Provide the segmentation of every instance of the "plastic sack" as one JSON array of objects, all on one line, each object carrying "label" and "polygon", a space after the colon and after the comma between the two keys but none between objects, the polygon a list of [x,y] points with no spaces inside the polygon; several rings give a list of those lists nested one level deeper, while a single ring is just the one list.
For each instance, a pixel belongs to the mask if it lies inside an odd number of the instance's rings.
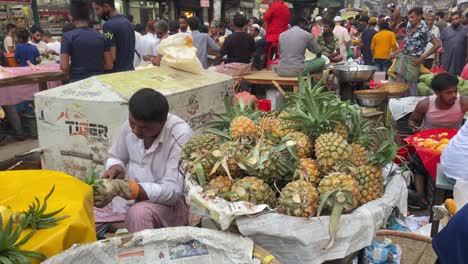
[{"label": "plastic sack", "polygon": [[193,45],[193,40],[191,35],[184,33],[178,33],[170,36],[166,39],[162,40],[158,46],[157,50],[158,54],[162,55],[161,66],[165,65],[176,69],[196,74],[201,74],[203,71],[203,67],[197,55],[197,49]]},{"label": "plastic sack", "polygon": [[365,248],[365,259],[364,264],[400,264],[402,252],[400,245],[394,245],[390,239],[385,238],[383,242],[379,243],[374,240],[372,241],[372,245]]},{"label": "plastic sack", "polygon": [[[48,257],[54,256],[69,248],[74,244],[88,243],[96,241],[93,208],[93,195],[92,188],[81,181],[69,175],[60,172],[44,170],[29,170],[25,171],[18,171],[0,172],[0,205],[5,206],[10,206],[13,211],[16,212],[27,210],[29,205],[33,202],[36,196],[41,202],[55,184],[55,190],[48,202],[46,213],[54,211],[64,207],[63,211],[56,216],[68,215],[69,217],[60,221],[58,225],[51,228],[38,230],[27,243],[22,246],[21,249],[41,252]],[[32,263],[39,263],[39,260],[33,260]],[[28,232],[26,231],[22,233],[23,237]]]},{"label": "plastic sack", "polygon": [[468,182],[462,181],[457,180],[453,190],[454,200],[456,207],[456,211],[457,211],[464,207],[468,202]]},{"label": "plastic sack", "polygon": [[466,80],[468,80],[468,62],[464,67],[461,73],[460,77]]},{"label": "plastic sack", "polygon": [[435,135],[440,134],[444,132],[448,133],[448,135],[444,137],[450,139],[457,135],[458,129],[441,128],[434,128],[436,129],[431,129],[419,132],[409,137],[405,138],[405,141],[413,145],[426,170],[431,176],[435,181],[437,174],[437,165],[440,161],[441,154],[429,149],[422,147],[418,147],[418,141],[415,140],[415,138],[421,138],[425,139],[430,137],[431,135]]}]

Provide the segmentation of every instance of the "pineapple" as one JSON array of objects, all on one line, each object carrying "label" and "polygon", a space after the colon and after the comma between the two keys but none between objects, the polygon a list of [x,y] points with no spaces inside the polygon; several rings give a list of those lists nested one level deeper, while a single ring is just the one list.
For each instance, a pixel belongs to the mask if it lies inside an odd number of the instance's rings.
[{"label": "pineapple", "polygon": [[211,153],[208,160],[209,162],[208,166],[205,169],[205,173],[208,177],[207,180],[209,181],[219,175],[227,175],[232,179],[239,177],[241,172],[238,165],[239,161],[250,151],[250,141],[243,139],[236,141],[228,141],[222,144]]},{"label": "pineapple", "polygon": [[303,180],[299,180],[288,183],[282,190],[278,202],[279,205],[278,210],[279,213],[293,216],[304,217],[309,217],[315,215],[318,207],[318,194],[315,188],[308,182]]},{"label": "pineapple", "polygon": [[233,181],[227,176],[218,176],[210,181],[207,186],[207,191],[204,193],[210,196],[217,196],[222,198],[226,198],[227,196],[226,195],[230,190],[233,184]]},{"label": "pineapple", "polygon": [[85,183],[92,187],[93,191],[93,195],[95,196],[99,194],[99,190],[102,188],[104,188],[104,184],[100,181],[98,181],[99,177],[99,171],[96,171],[96,167],[94,166],[86,179]]},{"label": "pineapple", "polygon": [[308,158],[304,158],[306,159],[300,159],[298,163],[298,166],[296,170],[296,176],[299,176],[300,179],[306,181],[310,183],[315,187],[320,181],[320,174],[315,160]]},{"label": "pineapple", "polygon": [[361,145],[357,143],[352,143],[351,146],[352,152],[351,161],[354,166],[358,167],[363,165],[368,162],[368,152],[366,148],[365,148]]},{"label": "pineapple", "polygon": [[309,158],[311,155],[311,151],[312,147],[309,139],[307,135],[301,132],[291,132],[286,135],[286,137],[290,138],[292,140],[296,143],[296,149],[297,153],[296,154],[298,158]]},{"label": "pineapple", "polygon": [[331,211],[329,226],[330,239],[325,249],[329,249],[334,245],[335,237],[337,231],[340,217],[342,212],[348,212],[358,207],[361,196],[359,190],[358,182],[351,176],[340,172],[334,172],[336,173],[331,173],[322,179],[317,189],[320,195],[320,204],[318,210],[318,217],[324,207],[325,208]]},{"label": "pineapple", "polygon": [[257,133],[257,129],[255,124],[250,118],[241,115],[233,119],[231,123],[230,124],[230,136],[234,139],[244,136],[251,137],[255,137]]},{"label": "pineapple", "polygon": [[328,134],[323,134],[318,137],[315,143],[315,153],[317,158],[317,162],[320,170],[323,174],[329,173],[335,164],[341,161],[348,161],[351,157],[351,148],[344,138],[336,133],[326,133]]},{"label": "pineapple", "polygon": [[27,242],[34,234],[36,230],[32,230],[24,236],[20,236],[22,232],[26,229],[31,219],[31,216],[28,216],[20,220],[19,224],[17,225],[14,224],[15,221],[13,216],[8,217],[5,223],[3,219],[3,212],[0,218],[0,263],[19,263],[23,264],[27,263],[31,263],[30,258],[41,260],[43,260],[47,257],[40,253],[32,251],[26,251],[19,248]]},{"label": "pineapple", "polygon": [[215,148],[217,144],[219,144],[221,140],[219,136],[209,133],[205,133],[194,137],[189,140],[183,147],[181,158],[182,160],[186,160],[191,161],[195,160],[198,156],[207,154],[208,153]]},{"label": "pineapple", "polygon": [[393,131],[391,129],[386,135],[382,130],[378,130],[374,138],[378,148],[371,152],[368,163],[358,167],[358,174],[356,178],[359,183],[359,186],[362,198],[360,199],[360,203],[364,204],[368,202],[381,197],[384,192],[384,177],[382,173],[382,167],[395,159],[398,150],[398,146],[394,141]]},{"label": "pineapple", "polygon": [[271,207],[275,207],[276,203],[276,198],[274,193],[272,189],[262,180],[255,177],[249,176],[236,181],[233,185],[231,189],[230,200],[231,202],[240,201],[250,202],[256,205],[265,204],[269,205]]},{"label": "pineapple", "polygon": [[282,128],[282,123],[278,118],[272,117],[263,117],[262,119],[261,117],[258,127],[258,136],[263,136],[268,133],[272,135],[273,137],[278,138],[282,138],[285,134],[284,130]]},{"label": "pineapple", "polygon": [[343,123],[339,123],[336,127],[335,125],[334,132],[341,136],[345,139],[349,138],[348,137],[348,130],[347,126]]},{"label": "pineapple", "polygon": [[278,119],[280,122],[281,131],[284,132],[284,135],[289,133],[294,132],[294,130],[290,128],[293,126],[294,122],[288,120],[289,114],[290,116],[289,112],[285,111],[283,111],[278,115]]}]

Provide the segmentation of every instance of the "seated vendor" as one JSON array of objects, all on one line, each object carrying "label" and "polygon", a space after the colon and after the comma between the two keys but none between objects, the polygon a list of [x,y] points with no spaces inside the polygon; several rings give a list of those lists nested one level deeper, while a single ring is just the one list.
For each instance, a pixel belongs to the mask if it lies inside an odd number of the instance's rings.
[{"label": "seated vendor", "polygon": [[110,150],[105,172],[100,181],[105,185],[94,198],[96,228],[100,237],[107,232],[113,232],[120,228],[125,228],[130,232],[136,232],[141,230],[177,226],[183,226],[188,224],[188,207],[185,202],[184,191],[184,178],[179,169],[179,158],[183,145],[192,137],[193,133],[189,125],[182,119],[172,114],[168,113],[169,107],[167,99],[160,93],[154,90],[146,88],[138,91],[129,99],[129,120],[124,123],[116,140]]},{"label": "seated vendor", "polygon": [[[457,89],[458,80],[456,76],[447,73],[443,73],[435,76],[432,81],[431,87],[436,94],[424,99],[418,103],[415,110],[410,117],[409,121],[409,125],[412,129],[414,133],[435,128],[460,128],[464,117],[464,113],[468,111],[468,97],[460,96]],[[426,208],[428,204],[425,195],[425,179],[422,173],[425,170],[419,158],[414,159],[415,183],[416,194],[413,197],[410,193],[410,204],[414,201],[418,207]]]},{"label": "seated vendor", "polygon": [[[295,18],[291,18],[291,24],[292,28],[280,34],[279,41],[279,63],[276,70],[279,76],[284,77],[295,77],[299,74],[307,74],[323,70],[326,61],[321,56],[321,49],[315,38],[308,32],[307,32],[298,26],[298,22],[301,19]],[[305,61],[305,57],[306,49],[318,56],[315,60]]]}]

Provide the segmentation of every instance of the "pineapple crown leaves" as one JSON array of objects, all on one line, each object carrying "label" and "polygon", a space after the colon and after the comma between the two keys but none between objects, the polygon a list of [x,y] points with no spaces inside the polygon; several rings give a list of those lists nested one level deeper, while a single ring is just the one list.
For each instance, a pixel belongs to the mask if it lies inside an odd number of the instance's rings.
[{"label": "pineapple crown leaves", "polygon": [[206,179],[203,167],[201,164],[198,164],[196,167],[195,172],[199,184],[203,189],[204,191],[206,188]]},{"label": "pineapple crown leaves", "polygon": [[35,202],[29,205],[29,209],[27,211],[20,213],[25,217],[31,217],[27,225],[33,229],[44,229],[56,226],[58,222],[69,217],[70,216],[66,215],[59,217],[53,217],[63,211],[64,207],[55,211],[45,214],[47,207],[47,202],[53,193],[55,189],[55,184],[49,193],[45,197],[42,204],[36,196],[35,198]]},{"label": "pineapple crown leaves", "polygon": [[349,139],[351,142],[355,142],[360,144],[366,148],[369,148],[372,138],[371,131],[373,127],[373,122],[364,118],[362,111],[355,106],[350,106],[349,110],[349,114],[350,120],[348,123],[349,131]]},{"label": "pineapple crown leaves", "polygon": [[14,230],[14,220],[12,215],[8,220],[8,221],[4,229],[2,217],[0,217],[0,263],[23,263],[25,264],[30,263],[29,257],[31,258],[35,258],[43,260],[47,257],[40,253],[32,251],[28,251],[19,249],[19,247],[25,244],[35,234],[35,230],[30,231],[29,233],[20,240],[19,239],[22,232],[26,227],[32,216],[28,216],[20,220],[19,226],[18,224]]},{"label": "pineapple crown leaves", "polygon": [[85,183],[93,188],[93,194],[96,195],[98,194],[100,189],[105,187],[104,186],[104,185],[101,181],[97,181],[98,178],[99,180],[100,171],[98,171],[96,170],[96,166],[93,166],[90,173],[89,174],[86,179]]},{"label": "pineapple crown leaves", "polygon": [[372,151],[369,161],[370,164],[382,167],[394,160],[397,154],[399,148],[394,139],[394,133],[393,129],[377,128],[375,131],[375,142],[377,146],[376,150]]}]

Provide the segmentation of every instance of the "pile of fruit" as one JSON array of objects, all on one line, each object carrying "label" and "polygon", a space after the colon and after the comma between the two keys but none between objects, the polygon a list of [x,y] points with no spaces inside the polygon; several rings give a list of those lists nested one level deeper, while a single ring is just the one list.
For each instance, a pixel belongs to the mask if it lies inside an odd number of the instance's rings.
[{"label": "pile of fruit", "polygon": [[[57,217],[58,214],[63,211],[64,208],[51,212],[47,212],[47,202],[53,193],[55,188],[55,185],[45,197],[41,203],[38,198],[30,205],[28,210],[19,213],[15,213],[8,207],[0,206],[0,263],[4,264],[11,263],[23,263],[21,264],[31,263],[29,258],[41,259],[42,260],[46,258],[43,254],[32,251],[21,250],[20,247],[26,243],[34,235],[37,230],[50,228],[56,226],[60,221],[69,217],[66,215]],[[28,233],[26,235],[22,236],[23,231]]]},{"label": "pile of fruit", "polygon": [[219,197],[231,202],[242,201],[268,205],[279,213],[299,217],[312,217],[331,213],[330,228],[330,247],[333,243],[341,213],[351,211],[359,206],[382,196],[384,191],[384,177],[382,173],[382,167],[394,159],[398,148],[393,139],[393,132],[364,119],[359,108],[341,100],[332,92],[324,91],[323,80],[312,87],[310,78],[300,82],[299,94],[288,94],[288,102],[281,111],[264,113],[254,110],[250,104],[244,105],[243,101],[231,103],[229,99],[225,101],[226,113],[218,115],[218,120],[211,123],[211,127],[205,133],[193,138],[184,146],[182,158],[191,177],[203,187],[205,196],[209,198]]},{"label": "pile of fruit", "polygon": [[413,140],[413,144],[419,147],[425,148],[433,151],[440,154],[447,145],[451,139],[447,138],[450,135],[446,132],[442,132],[442,133],[434,135],[430,135],[430,136],[426,138],[414,137]]},{"label": "pile of fruit", "polygon": [[[432,80],[436,74],[430,73],[419,76],[419,81],[417,85],[417,89],[418,95],[423,96],[427,96],[435,94],[431,87]],[[468,80],[465,80],[459,76],[458,77],[458,92],[462,95],[468,95]]]}]

